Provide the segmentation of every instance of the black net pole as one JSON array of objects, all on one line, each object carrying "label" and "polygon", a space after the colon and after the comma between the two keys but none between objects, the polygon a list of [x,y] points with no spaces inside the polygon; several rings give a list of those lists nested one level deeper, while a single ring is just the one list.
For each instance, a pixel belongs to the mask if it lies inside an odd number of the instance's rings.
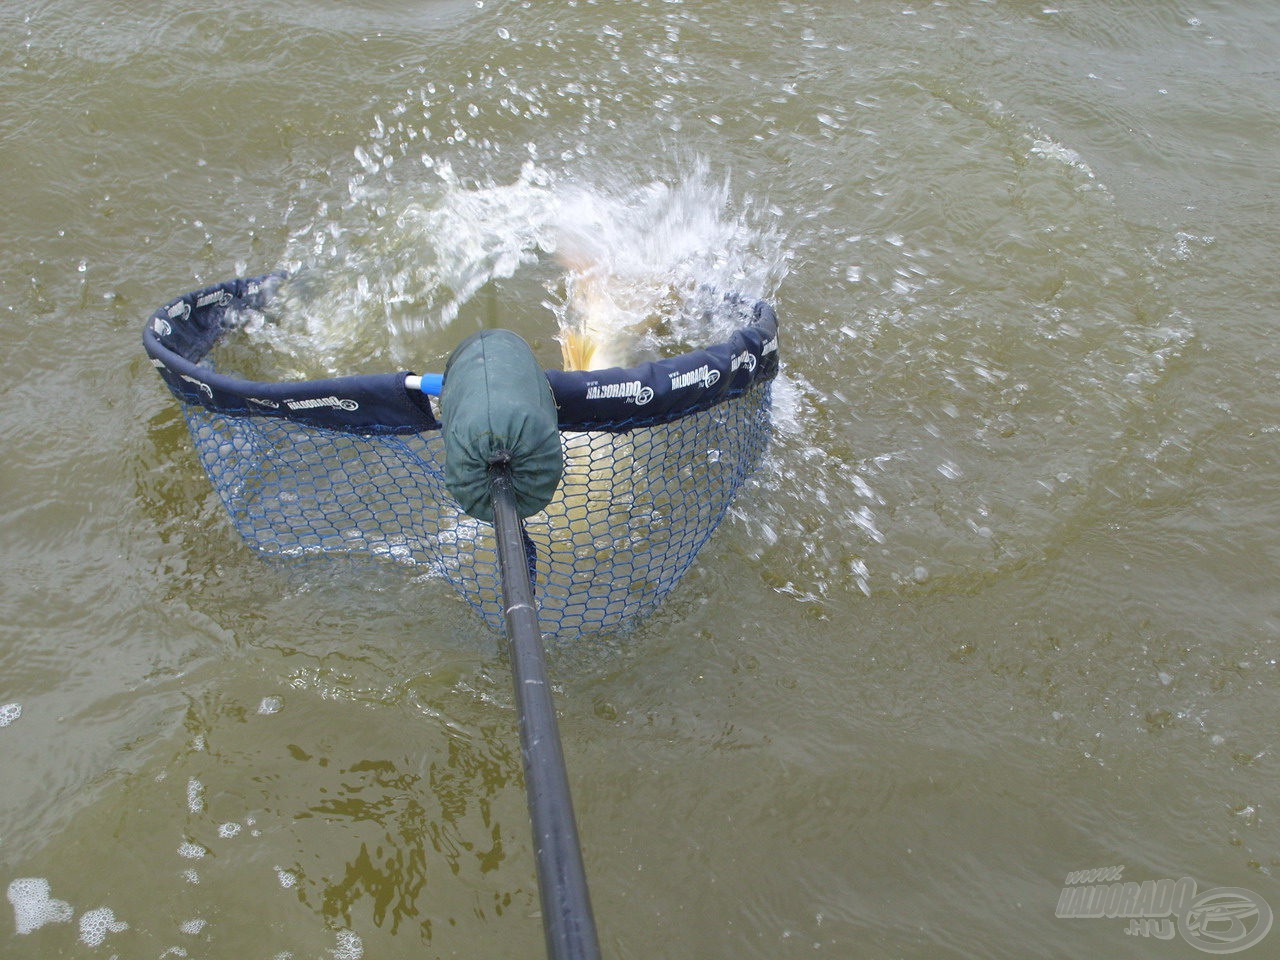
[{"label": "black net pole", "polygon": [[508,639],[519,722],[528,807],[532,823],[543,923],[548,955],[551,960],[598,960],[600,952],[581,854],[567,776],[547,672],[521,522],[517,512],[510,471],[504,463],[490,468],[490,483]]}]

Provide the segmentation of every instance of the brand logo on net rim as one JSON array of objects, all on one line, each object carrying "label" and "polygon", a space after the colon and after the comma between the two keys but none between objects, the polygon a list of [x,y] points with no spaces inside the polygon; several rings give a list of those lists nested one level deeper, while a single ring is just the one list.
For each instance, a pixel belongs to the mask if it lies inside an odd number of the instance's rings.
[{"label": "brand logo on net rim", "polygon": [[232,299],[232,295],[226,290],[217,290],[205,294],[197,299],[195,304],[196,308],[204,308],[215,304],[219,306],[225,306],[231,303]]},{"label": "brand logo on net rim", "polygon": [[1197,883],[1192,877],[1140,881],[1122,881],[1122,865],[1074,872],[1066,876],[1055,914],[1060,919],[1128,919],[1124,935],[1170,940],[1178,933],[1190,945],[1206,953],[1227,954],[1240,952],[1260,942],[1270,931],[1273,921],[1272,908],[1261,896],[1244,888],[1219,886],[1197,894]]},{"label": "brand logo on net rim", "polygon": [[675,373],[669,374],[672,390],[678,390],[699,384],[706,389],[718,382],[720,378],[720,371],[709,367],[705,364],[696,369],[683,373]]},{"label": "brand logo on net rim", "polygon": [[611,399],[618,399],[638,405],[645,405],[653,399],[654,394],[652,388],[644,385],[639,381],[627,381],[629,382],[596,384],[587,387],[586,399],[590,400]]},{"label": "brand logo on net rim", "polygon": [[182,373],[181,379],[192,384],[204,393],[207,398],[212,399],[213,395],[212,388],[206,383],[188,375]]},{"label": "brand logo on net rim", "polygon": [[359,409],[359,402],[346,398],[340,398],[331,395],[326,397],[299,399],[287,399],[283,401],[285,406],[292,410],[300,410],[322,408],[333,408],[348,411],[353,411]]}]

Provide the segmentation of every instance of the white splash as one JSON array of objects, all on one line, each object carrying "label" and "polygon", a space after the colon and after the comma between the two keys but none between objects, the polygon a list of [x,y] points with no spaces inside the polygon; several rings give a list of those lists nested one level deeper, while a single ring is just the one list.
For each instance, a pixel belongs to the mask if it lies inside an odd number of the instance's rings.
[{"label": "white splash", "polygon": [[378,208],[399,203],[393,219],[371,216],[358,198],[341,216],[346,223],[316,222],[297,238],[304,247],[315,233],[329,238],[321,252],[298,249],[292,278],[272,305],[274,322],[248,325],[245,334],[274,347],[307,375],[350,373],[363,364],[419,368],[424,354],[452,348],[437,336],[485,286],[540,263],[548,296],[548,333],[579,321],[584,299],[596,305],[595,315],[627,349],[645,332],[644,352],[714,342],[736,324],[727,319],[722,329],[670,329],[669,324],[701,315],[730,291],[751,299],[767,295],[784,276],[789,257],[777,233],[756,223],[775,219],[749,197],[735,197],[728,176],[715,176],[704,160],[693,160],[660,178],[620,175],[603,183],[554,173],[530,161],[510,184],[464,184],[445,162],[434,165],[439,181],[398,197],[378,196]]},{"label": "white splash", "polygon": [[51,923],[65,923],[72,919],[74,911],[68,902],[51,898],[51,887],[49,881],[43,878],[20,878],[12,881],[7,888],[7,897],[15,912],[15,930],[20,935],[24,935]]},{"label": "white splash", "polygon": [[[719,341],[737,324],[732,311],[719,309],[730,292],[752,299],[764,296],[768,283],[778,279],[786,260],[776,237],[752,225],[744,213],[734,213],[729,180],[714,180],[707,164],[699,160],[674,183],[655,181],[634,187],[626,185],[604,189],[572,185],[562,191],[555,208],[556,258],[568,270],[562,295],[553,287],[551,306],[556,315],[567,368],[592,369],[638,362],[637,348],[647,356]],[[584,339],[590,348],[579,349]]]},{"label": "white splash", "polygon": [[1079,152],[1048,138],[1034,139],[1028,155],[1061,163],[1076,169],[1083,174],[1090,180],[1096,179],[1094,172]]},{"label": "white splash", "polygon": [[263,698],[260,703],[257,712],[261,715],[272,715],[277,713],[283,708],[283,699],[277,696],[269,696]]}]

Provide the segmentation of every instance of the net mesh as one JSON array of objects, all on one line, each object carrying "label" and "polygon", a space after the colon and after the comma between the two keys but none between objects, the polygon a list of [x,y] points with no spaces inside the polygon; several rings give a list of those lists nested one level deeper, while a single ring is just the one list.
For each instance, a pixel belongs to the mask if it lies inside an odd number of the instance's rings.
[{"label": "net mesh", "polygon": [[[725,514],[739,488],[762,459],[770,435],[770,383],[767,379],[716,405],[664,422],[637,420],[610,424],[608,431],[561,430],[566,469],[559,490],[547,508],[524,522],[535,551],[535,588],[541,628],[547,636],[571,637],[621,629],[659,604],[673,588]],[[265,556],[288,559],[328,554],[364,555],[422,566],[445,578],[498,631],[504,622],[493,528],[464,514],[445,488],[444,443],[439,428],[406,434],[359,434],[281,418],[227,414],[193,402],[183,402],[184,413],[202,463],[241,537]]]}]

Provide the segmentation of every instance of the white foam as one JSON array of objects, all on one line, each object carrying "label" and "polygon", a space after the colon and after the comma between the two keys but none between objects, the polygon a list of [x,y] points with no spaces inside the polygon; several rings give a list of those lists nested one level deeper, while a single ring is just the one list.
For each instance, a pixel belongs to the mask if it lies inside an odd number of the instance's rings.
[{"label": "white foam", "polygon": [[257,712],[262,715],[272,715],[279,712],[283,706],[283,699],[277,696],[269,696],[262,699]]},{"label": "white foam", "polygon": [[0,705],[0,727],[4,727],[9,725],[16,721],[21,716],[22,710],[22,704],[15,702],[2,705]]},{"label": "white foam", "polygon": [[202,784],[196,778],[189,778],[187,786],[187,802],[188,808],[191,813],[197,813],[202,812],[205,806],[204,799],[204,789]]},{"label": "white foam", "polygon": [[363,956],[363,945],[360,937],[350,930],[337,931],[337,947],[328,951],[336,960],[360,960]]},{"label": "white foam", "polygon": [[1076,151],[1048,138],[1035,140],[1029,152],[1031,156],[1058,162],[1074,168],[1082,173],[1090,180],[1095,179],[1095,174],[1083,157]]},{"label": "white foam", "polygon": [[196,918],[182,922],[179,927],[180,931],[185,934],[194,936],[199,934],[207,924],[206,920]]},{"label": "white foam", "polygon": [[180,856],[187,859],[199,859],[204,857],[207,851],[204,847],[199,844],[187,841],[180,844],[177,851]]},{"label": "white foam", "polygon": [[80,940],[88,946],[95,947],[103,943],[108,933],[118,933],[128,929],[128,924],[115,918],[113,910],[106,907],[102,907],[87,911],[81,915],[79,922],[80,934]]},{"label": "white foam", "polygon": [[218,832],[221,838],[228,839],[235,837],[241,832],[242,828],[240,824],[235,822],[229,822],[221,825]]},{"label": "white foam", "polygon": [[49,881],[43,878],[20,878],[12,881],[7,888],[7,896],[15,911],[15,926],[17,934],[24,935],[50,923],[63,923],[71,920],[74,912],[68,902],[52,899]]},{"label": "white foam", "polygon": [[282,888],[287,889],[291,888],[296,885],[298,878],[293,872],[277,866],[275,868],[279,882]]}]

